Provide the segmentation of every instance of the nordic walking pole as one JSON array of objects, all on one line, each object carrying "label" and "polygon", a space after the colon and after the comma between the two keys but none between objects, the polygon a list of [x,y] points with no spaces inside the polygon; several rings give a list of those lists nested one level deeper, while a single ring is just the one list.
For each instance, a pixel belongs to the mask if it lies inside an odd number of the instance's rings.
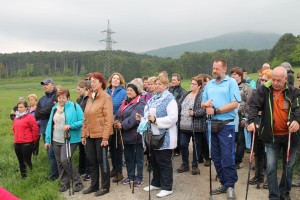
[{"label": "nordic walking pole", "polygon": [[115,129],[116,141],[115,156],[115,165],[117,173],[117,186],[118,184],[118,173],[117,169],[118,163],[117,165],[118,159],[118,134],[117,129]]},{"label": "nordic walking pole", "polygon": [[[194,125],[195,121],[194,116],[192,116],[192,128],[193,140],[192,138],[193,141],[194,149],[196,157],[197,165],[199,160],[197,149],[197,145],[195,135]],[[191,108],[188,110],[193,111],[193,109]]]},{"label": "nordic walking pole", "polygon": [[286,164],[285,168],[286,166],[285,177],[285,189],[284,194],[286,191],[287,179],[288,165],[290,154],[290,149],[291,137],[291,133],[289,130],[288,140],[287,155],[286,160]]},{"label": "nordic walking pole", "polygon": [[137,138],[137,134],[136,136],[136,142],[135,146],[134,159],[134,166],[133,170],[134,170],[133,185],[132,190],[132,194],[134,194],[134,181],[136,176],[135,176],[136,162],[137,147],[137,141],[138,143]]},{"label": "nordic walking pole", "polygon": [[211,164],[211,115],[207,115],[207,123],[208,129],[207,131],[208,135],[207,133],[208,138],[209,154],[209,163],[210,161],[209,169],[209,173],[210,179],[209,177],[210,183],[210,195],[209,199],[211,200],[213,199],[212,196],[212,179]]},{"label": "nordic walking pole", "polygon": [[[252,134],[252,140],[251,149],[249,161],[248,177],[247,179],[246,194],[245,200],[247,200],[248,196],[249,185],[250,175],[251,168],[253,156],[254,147],[255,135],[255,128]],[[256,129],[256,124],[255,127]]]},{"label": "nordic walking pole", "polygon": [[151,140],[149,132],[150,127],[147,128],[147,133],[148,133],[146,137],[148,137],[148,142],[149,140],[148,145],[148,156],[149,162],[148,160],[149,174],[149,200],[151,200],[150,186],[151,172],[151,166],[149,166],[151,161],[150,158],[151,155],[150,150],[151,152],[150,147],[150,138]]},{"label": "nordic walking pole", "polygon": [[73,195],[74,193],[73,187],[73,183],[72,166],[71,158],[70,141],[70,135],[69,130],[66,130],[64,133],[65,142],[66,148],[66,153],[67,161],[69,168],[69,176],[70,182],[68,183],[71,184],[71,188],[69,184],[69,195],[70,197],[71,195],[71,190]]}]

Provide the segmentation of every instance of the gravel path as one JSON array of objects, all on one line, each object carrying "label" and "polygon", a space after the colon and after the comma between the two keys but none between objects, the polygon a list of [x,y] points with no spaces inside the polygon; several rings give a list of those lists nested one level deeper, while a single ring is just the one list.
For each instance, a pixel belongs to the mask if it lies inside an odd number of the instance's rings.
[{"label": "gravel path", "polygon": [[[209,167],[204,167],[204,165],[200,163],[200,170],[201,174],[196,176],[192,175],[190,171],[181,174],[177,173],[176,169],[180,166],[181,162],[181,157],[176,156],[173,160],[174,181],[173,188],[174,193],[162,199],[167,200],[200,200],[209,199]],[[92,194],[84,195],[80,192],[70,196],[67,190],[63,195],[66,199],[73,200],[82,200],[80,199],[89,200],[95,199],[118,200],[144,200],[149,199],[148,192],[144,192],[143,188],[148,185],[149,177],[148,171],[144,168],[144,184],[138,188],[135,188],[133,195],[132,190],[126,185],[111,183],[110,192],[102,197],[95,197],[93,193]],[[245,199],[246,191],[246,186],[248,171],[248,160],[249,154],[245,154],[245,156],[242,168],[238,170],[238,177],[239,179],[235,186],[235,189],[237,200]],[[248,200],[261,200],[268,199],[268,190],[264,189],[256,189],[256,186],[249,185]],[[300,199],[300,188],[293,188],[291,194],[293,200],[297,200]],[[227,199],[226,194],[213,195],[213,200],[223,200]],[[151,199],[160,199],[155,196],[159,191],[151,191]],[[219,186],[219,182],[214,179],[212,180],[213,189]],[[89,181],[84,183],[85,189],[89,187],[90,183]],[[212,165],[212,177],[215,177],[215,171]],[[253,177],[255,171],[251,169],[251,173],[250,177]],[[123,174],[126,174],[126,169],[124,166],[123,170]]]}]

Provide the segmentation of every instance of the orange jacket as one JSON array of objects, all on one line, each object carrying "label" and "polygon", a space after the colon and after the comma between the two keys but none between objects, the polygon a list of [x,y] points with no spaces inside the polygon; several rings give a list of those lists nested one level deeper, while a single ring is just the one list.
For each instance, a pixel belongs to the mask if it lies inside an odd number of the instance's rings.
[{"label": "orange jacket", "polygon": [[111,96],[109,95],[103,90],[104,91],[98,92],[98,93],[94,98],[93,100],[92,95],[93,94],[89,94],[89,98],[86,105],[84,115],[84,119],[82,129],[82,137],[86,138],[90,137],[91,138],[100,138],[109,139],[109,137],[113,132],[113,105]]}]

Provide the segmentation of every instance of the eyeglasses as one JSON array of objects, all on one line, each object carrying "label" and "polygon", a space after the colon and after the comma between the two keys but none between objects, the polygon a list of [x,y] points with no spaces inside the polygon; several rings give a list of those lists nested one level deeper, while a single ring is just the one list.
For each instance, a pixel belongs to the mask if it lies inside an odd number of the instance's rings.
[{"label": "eyeglasses", "polygon": [[263,82],[267,82],[269,80],[265,79],[260,79],[262,83]]},{"label": "eyeglasses", "polygon": [[190,85],[199,85],[196,83],[190,83]]}]

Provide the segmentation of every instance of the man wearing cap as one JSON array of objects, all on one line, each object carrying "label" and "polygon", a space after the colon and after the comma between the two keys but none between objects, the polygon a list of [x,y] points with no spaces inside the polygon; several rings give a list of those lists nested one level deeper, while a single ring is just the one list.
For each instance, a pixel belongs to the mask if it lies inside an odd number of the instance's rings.
[{"label": "man wearing cap", "polygon": [[[56,93],[57,91],[51,78],[46,78],[39,84],[43,85],[44,91],[45,91],[45,95],[43,97],[42,96],[38,102],[35,115],[36,119],[36,120],[40,122],[40,128],[39,126],[40,133],[43,137],[43,141],[45,142],[45,132],[52,108],[55,104],[57,100],[56,99]],[[54,180],[58,178],[58,173],[57,164],[54,153],[52,147],[48,150],[48,157],[50,164],[50,180]]]}]

